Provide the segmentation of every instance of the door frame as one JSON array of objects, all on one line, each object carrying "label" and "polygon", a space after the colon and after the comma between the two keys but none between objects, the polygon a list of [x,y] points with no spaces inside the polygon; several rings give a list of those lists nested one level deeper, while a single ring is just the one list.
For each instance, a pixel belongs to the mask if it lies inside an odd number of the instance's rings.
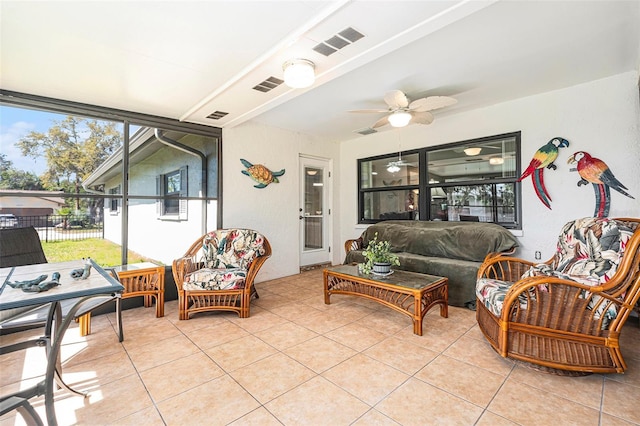
[{"label": "door frame", "polygon": [[302,216],[304,206],[305,166],[310,166],[322,167],[324,170],[323,210],[327,213],[323,213],[323,239],[324,245],[321,249],[314,251],[313,255],[306,255],[310,253],[304,251],[304,220],[299,219],[299,225],[298,229],[299,235],[299,266],[302,267],[317,264],[332,263],[333,249],[332,245],[333,225],[333,208],[332,204],[333,196],[333,159],[304,154],[299,154],[299,193],[298,197],[299,211],[299,216]]}]

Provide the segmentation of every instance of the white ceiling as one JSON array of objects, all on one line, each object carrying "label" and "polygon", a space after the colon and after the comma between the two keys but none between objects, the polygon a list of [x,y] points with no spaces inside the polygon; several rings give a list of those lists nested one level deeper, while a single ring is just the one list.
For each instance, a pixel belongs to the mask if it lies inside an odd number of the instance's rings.
[{"label": "white ceiling", "polygon": [[[640,68],[640,1],[479,1],[224,1],[179,1],[29,2],[0,0],[0,88],[9,90],[127,110],[227,128],[252,120],[337,141],[361,137],[353,132],[371,125],[383,115],[347,113],[348,109],[385,108],[382,98],[388,90],[401,89],[411,98],[435,95],[453,96],[460,102],[433,114],[439,117],[634,70]],[[264,94],[251,88],[271,76],[282,78],[282,63],[291,58],[307,58],[316,64],[317,82],[309,89],[290,90],[284,84]],[[311,48],[350,26],[366,36],[329,56],[321,55]],[[230,113],[220,120],[205,118],[216,110]]]}]

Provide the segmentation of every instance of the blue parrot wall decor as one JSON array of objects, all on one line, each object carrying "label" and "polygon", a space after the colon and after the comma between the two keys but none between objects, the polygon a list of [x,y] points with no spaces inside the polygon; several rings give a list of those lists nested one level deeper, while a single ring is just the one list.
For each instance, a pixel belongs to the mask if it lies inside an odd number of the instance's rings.
[{"label": "blue parrot wall decor", "polygon": [[534,155],[527,168],[517,181],[521,181],[530,175],[536,194],[540,200],[547,208],[551,209],[550,202],[552,201],[546,188],[544,182],[544,169],[546,168],[555,170],[557,167],[554,163],[558,156],[560,148],[569,147],[569,142],[561,137],[555,137],[538,149]]},{"label": "blue parrot wall decor", "polygon": [[566,163],[571,164],[577,164],[576,168],[571,171],[577,170],[581,178],[577,183],[578,187],[592,182],[595,194],[595,204],[594,217],[608,217],[610,206],[610,187],[629,198],[636,199],[627,192],[628,188],[621,183],[614,175],[606,163],[599,159],[591,156],[588,152],[578,151],[571,156]]}]

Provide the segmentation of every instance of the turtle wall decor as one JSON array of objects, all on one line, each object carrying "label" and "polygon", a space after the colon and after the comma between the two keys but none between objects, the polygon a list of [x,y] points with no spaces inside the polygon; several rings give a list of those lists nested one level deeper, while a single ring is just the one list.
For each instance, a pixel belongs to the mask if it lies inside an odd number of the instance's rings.
[{"label": "turtle wall decor", "polygon": [[253,186],[260,189],[264,188],[271,183],[279,183],[278,177],[279,177],[285,174],[285,168],[277,172],[273,172],[271,171],[263,165],[259,164],[255,165],[244,159],[240,159],[241,163],[247,168],[241,172],[248,176],[259,184]]}]

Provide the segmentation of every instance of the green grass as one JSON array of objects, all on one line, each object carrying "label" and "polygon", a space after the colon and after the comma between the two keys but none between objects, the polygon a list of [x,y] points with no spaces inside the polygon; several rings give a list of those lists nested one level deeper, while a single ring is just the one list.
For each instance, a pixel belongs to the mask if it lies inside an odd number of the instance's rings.
[{"label": "green grass", "polygon": [[[80,259],[90,257],[97,263],[102,266],[116,266],[121,264],[121,246],[107,240],[101,239],[85,239],[87,240],[71,241],[41,242],[48,262],[61,262]],[[128,263],[136,263],[150,260],[142,256],[133,252],[129,251],[128,256]]]}]

